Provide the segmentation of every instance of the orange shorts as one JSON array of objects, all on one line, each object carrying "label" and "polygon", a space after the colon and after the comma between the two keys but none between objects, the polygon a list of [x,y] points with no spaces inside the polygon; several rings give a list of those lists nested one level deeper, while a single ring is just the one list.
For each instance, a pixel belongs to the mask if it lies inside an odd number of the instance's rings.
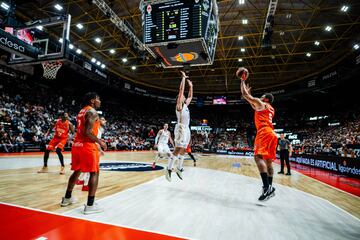
[{"label": "orange shorts", "polygon": [[71,170],[79,170],[82,172],[99,172],[100,151],[95,143],[75,143],[73,144],[71,153],[72,155],[72,161]]},{"label": "orange shorts", "polygon": [[64,148],[64,146],[65,146],[67,142],[67,138],[64,138],[54,137],[49,143],[46,148],[47,150],[52,151],[56,149],[56,148],[60,148],[63,152]]},{"label": "orange shorts", "polygon": [[268,127],[263,127],[258,130],[255,140],[254,148],[254,152],[255,156],[257,155],[261,155],[263,159],[268,160],[275,160],[276,158],[276,151],[278,140],[278,138],[276,134],[272,128]]},{"label": "orange shorts", "polygon": [[188,153],[191,153],[192,151],[191,146],[189,144],[186,149],[187,154]]}]

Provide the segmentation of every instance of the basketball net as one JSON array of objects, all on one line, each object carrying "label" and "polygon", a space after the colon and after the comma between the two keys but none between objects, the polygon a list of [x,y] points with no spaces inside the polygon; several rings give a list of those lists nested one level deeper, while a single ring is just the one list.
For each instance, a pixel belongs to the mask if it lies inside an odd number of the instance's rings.
[{"label": "basketball net", "polygon": [[62,62],[58,60],[54,61],[46,61],[41,63],[44,71],[43,73],[43,77],[47,79],[56,79],[56,76],[58,71],[61,67],[62,66]]}]

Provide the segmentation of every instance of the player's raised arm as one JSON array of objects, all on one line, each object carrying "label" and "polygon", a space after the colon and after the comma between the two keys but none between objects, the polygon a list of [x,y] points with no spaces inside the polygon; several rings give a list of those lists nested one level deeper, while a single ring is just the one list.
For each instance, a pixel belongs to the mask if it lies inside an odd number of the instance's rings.
[{"label": "player's raised arm", "polygon": [[248,70],[245,68],[239,68],[236,73],[236,74],[241,80],[241,82],[240,87],[243,98],[248,101],[254,110],[259,111],[263,110],[266,106],[265,103],[258,98],[253,97],[250,92],[251,88],[247,85],[245,83],[249,75]]},{"label": "player's raised arm", "polygon": [[185,73],[186,72],[181,71],[182,75],[182,80],[180,84],[178,97],[177,98],[176,109],[179,111],[183,110],[182,109],[182,103],[181,99],[184,94],[185,86],[185,82],[188,77]]},{"label": "player's raised arm", "polygon": [[192,82],[188,79],[187,80],[189,87],[188,98],[186,99],[186,103],[187,107],[191,102],[193,97],[193,86]]}]

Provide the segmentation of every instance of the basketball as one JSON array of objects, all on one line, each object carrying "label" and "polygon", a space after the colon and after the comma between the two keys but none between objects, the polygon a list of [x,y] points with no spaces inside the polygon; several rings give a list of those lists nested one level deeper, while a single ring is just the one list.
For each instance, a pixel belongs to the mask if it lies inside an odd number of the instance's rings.
[{"label": "basketball", "polygon": [[243,67],[240,67],[236,72],[236,76],[239,78],[244,81],[247,80],[247,79],[249,75],[249,73],[247,69]]}]

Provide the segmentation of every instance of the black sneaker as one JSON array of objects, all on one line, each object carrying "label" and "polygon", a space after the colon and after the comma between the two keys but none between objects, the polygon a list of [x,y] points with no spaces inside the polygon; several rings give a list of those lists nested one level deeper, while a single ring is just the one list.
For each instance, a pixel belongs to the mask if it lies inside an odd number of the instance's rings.
[{"label": "black sneaker", "polygon": [[278,174],[284,174],[284,172],[283,171],[279,171]]},{"label": "black sneaker", "polygon": [[289,172],[287,173],[285,174],[289,176],[292,174]]},{"label": "black sneaker", "polygon": [[176,168],[176,173],[178,177],[182,180],[183,180],[182,176],[182,172],[184,171],[183,167],[182,169]]},{"label": "black sneaker", "polygon": [[275,188],[271,186],[267,187],[269,188],[263,188],[263,191],[261,195],[258,199],[260,201],[266,201],[272,197],[275,196]]},{"label": "black sneaker", "polygon": [[164,170],[166,171],[166,175],[165,176],[168,181],[171,182],[171,173],[172,171],[168,169]]}]

